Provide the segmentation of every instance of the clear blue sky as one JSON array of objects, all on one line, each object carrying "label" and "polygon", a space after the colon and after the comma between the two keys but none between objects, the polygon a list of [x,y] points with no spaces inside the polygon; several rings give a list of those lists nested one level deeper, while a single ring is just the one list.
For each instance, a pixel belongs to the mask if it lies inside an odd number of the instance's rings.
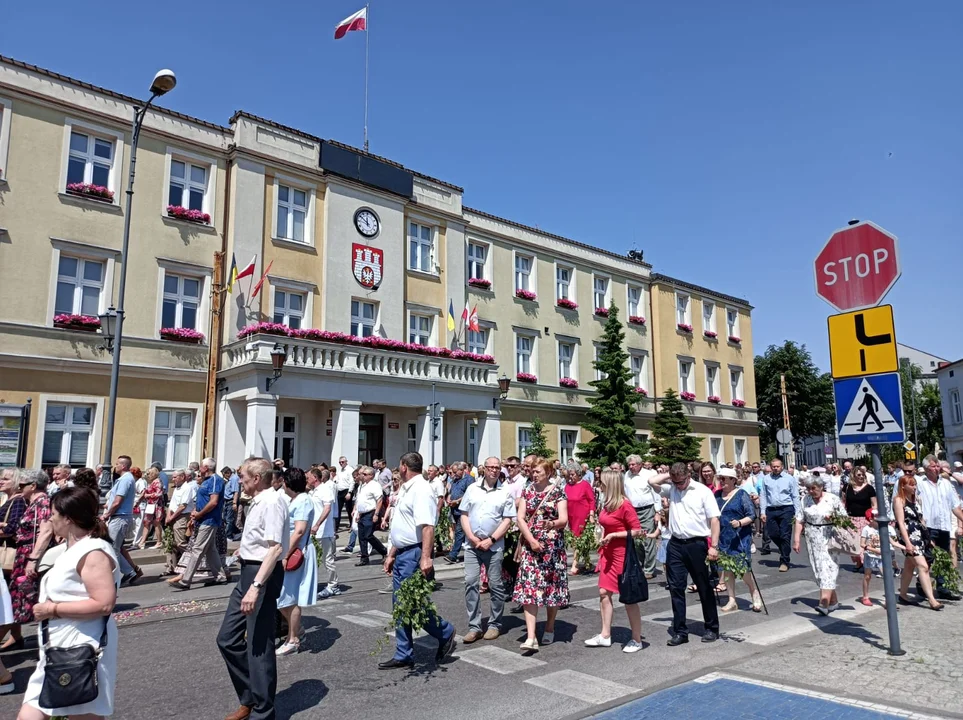
[{"label": "clear blue sky", "polygon": [[[904,275],[888,298],[895,305],[899,341],[955,360],[963,356],[963,321],[959,315],[963,259],[963,1],[848,0],[639,2],[371,0],[370,138],[372,151],[464,187],[468,205],[622,253],[637,245],[657,270],[748,299],[754,304],[755,350],[789,338],[807,343],[820,367],[827,368],[826,305],[813,294],[812,261],[826,239],[850,218],[870,219],[900,237]],[[42,3],[7,2],[0,25],[0,52],[121,92],[142,95],[157,67],[168,66],[178,73],[179,87],[163,101],[173,109],[223,124],[240,108],[316,134],[357,145],[362,143],[364,34],[333,41],[333,26],[361,7],[362,0],[288,0],[283,3],[212,0],[156,11],[156,4],[100,0],[95,7],[50,0]]]}]

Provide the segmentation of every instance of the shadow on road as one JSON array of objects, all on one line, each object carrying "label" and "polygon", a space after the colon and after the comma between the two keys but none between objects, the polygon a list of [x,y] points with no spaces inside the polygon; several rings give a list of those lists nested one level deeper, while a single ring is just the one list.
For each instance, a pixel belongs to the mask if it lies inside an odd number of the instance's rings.
[{"label": "shadow on road", "polygon": [[287,720],[300,711],[318,706],[329,692],[328,688],[322,680],[312,679],[298,680],[290,686],[276,695],[275,701],[276,713],[279,720]]}]

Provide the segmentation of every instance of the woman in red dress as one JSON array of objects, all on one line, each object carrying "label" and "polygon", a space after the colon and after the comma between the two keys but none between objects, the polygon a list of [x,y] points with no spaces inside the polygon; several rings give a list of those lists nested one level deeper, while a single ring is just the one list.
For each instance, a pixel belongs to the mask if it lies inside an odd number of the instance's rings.
[{"label": "woman in red dress", "polygon": [[[566,481],[564,489],[567,500],[569,529],[576,538],[580,538],[589,519],[596,509],[595,500],[595,494],[591,484],[583,480],[581,467],[571,462],[564,470]],[[569,575],[577,575],[579,571],[579,554],[573,550],[573,562],[569,571]]]},{"label": "woman in red dress", "polygon": [[[611,628],[614,611],[612,597],[618,590],[618,579],[623,569],[626,550],[626,537],[638,537],[643,533],[636,513],[632,505],[624,496],[622,475],[618,471],[606,470],[600,475],[605,501],[599,512],[599,523],[605,532],[600,541],[600,551],[598,564],[600,605],[602,624],[601,633],[585,641],[585,645],[591,647],[611,647]],[[625,606],[631,628],[632,638],[623,648],[623,652],[634,653],[642,649],[641,622],[640,608],[638,603]]]}]

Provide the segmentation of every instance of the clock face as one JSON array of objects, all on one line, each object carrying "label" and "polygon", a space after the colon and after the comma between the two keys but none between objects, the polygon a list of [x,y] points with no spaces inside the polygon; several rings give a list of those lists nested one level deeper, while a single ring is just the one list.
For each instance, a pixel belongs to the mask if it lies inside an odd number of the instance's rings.
[{"label": "clock face", "polygon": [[357,230],[362,235],[369,238],[373,237],[378,234],[380,227],[380,223],[376,215],[371,210],[365,209],[360,209],[355,214],[354,219]]}]

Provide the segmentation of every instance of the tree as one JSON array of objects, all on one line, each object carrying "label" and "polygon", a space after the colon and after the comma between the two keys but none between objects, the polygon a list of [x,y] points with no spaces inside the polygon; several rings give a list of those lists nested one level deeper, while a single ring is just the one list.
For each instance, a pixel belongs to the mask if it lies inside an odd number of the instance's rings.
[{"label": "tree", "polygon": [[546,459],[551,459],[555,454],[553,450],[547,446],[544,430],[544,424],[540,417],[536,416],[531,420],[530,435],[531,444],[529,449],[529,453]]},{"label": "tree", "polygon": [[776,431],[783,427],[783,418],[780,377],[785,374],[787,390],[787,399],[792,431],[796,438],[835,432],[835,413],[832,378],[829,373],[820,373],[805,346],[787,340],[783,346],[770,345],[764,354],[755,358],[754,363],[758,416],[761,423],[760,436],[761,446],[765,448],[775,442]]},{"label": "tree", "polygon": [[671,464],[678,461],[686,462],[699,459],[702,438],[691,436],[691,427],[680,400],[674,389],[668,388],[660,403],[660,407],[651,424],[652,435],[650,455],[653,462],[659,464]]},{"label": "tree", "polygon": [[[943,444],[944,432],[941,399],[938,386],[930,382],[923,381],[921,368],[906,358],[900,358],[900,377],[903,407],[904,427],[907,438],[917,444],[917,458],[921,458],[935,450],[937,444]],[[882,447],[883,462],[902,460],[905,452],[901,444],[891,444]],[[917,433],[914,438],[914,427]]]},{"label": "tree", "polygon": [[580,460],[594,466],[606,466],[616,461],[623,462],[629,454],[645,455],[648,445],[636,435],[635,420],[637,397],[628,364],[628,354],[623,347],[625,335],[616,305],[611,303],[601,339],[597,361],[592,364],[600,374],[601,379],[591,381],[589,385],[597,391],[587,399],[590,408],[580,426],[593,435],[593,439],[578,445],[578,455]]}]

